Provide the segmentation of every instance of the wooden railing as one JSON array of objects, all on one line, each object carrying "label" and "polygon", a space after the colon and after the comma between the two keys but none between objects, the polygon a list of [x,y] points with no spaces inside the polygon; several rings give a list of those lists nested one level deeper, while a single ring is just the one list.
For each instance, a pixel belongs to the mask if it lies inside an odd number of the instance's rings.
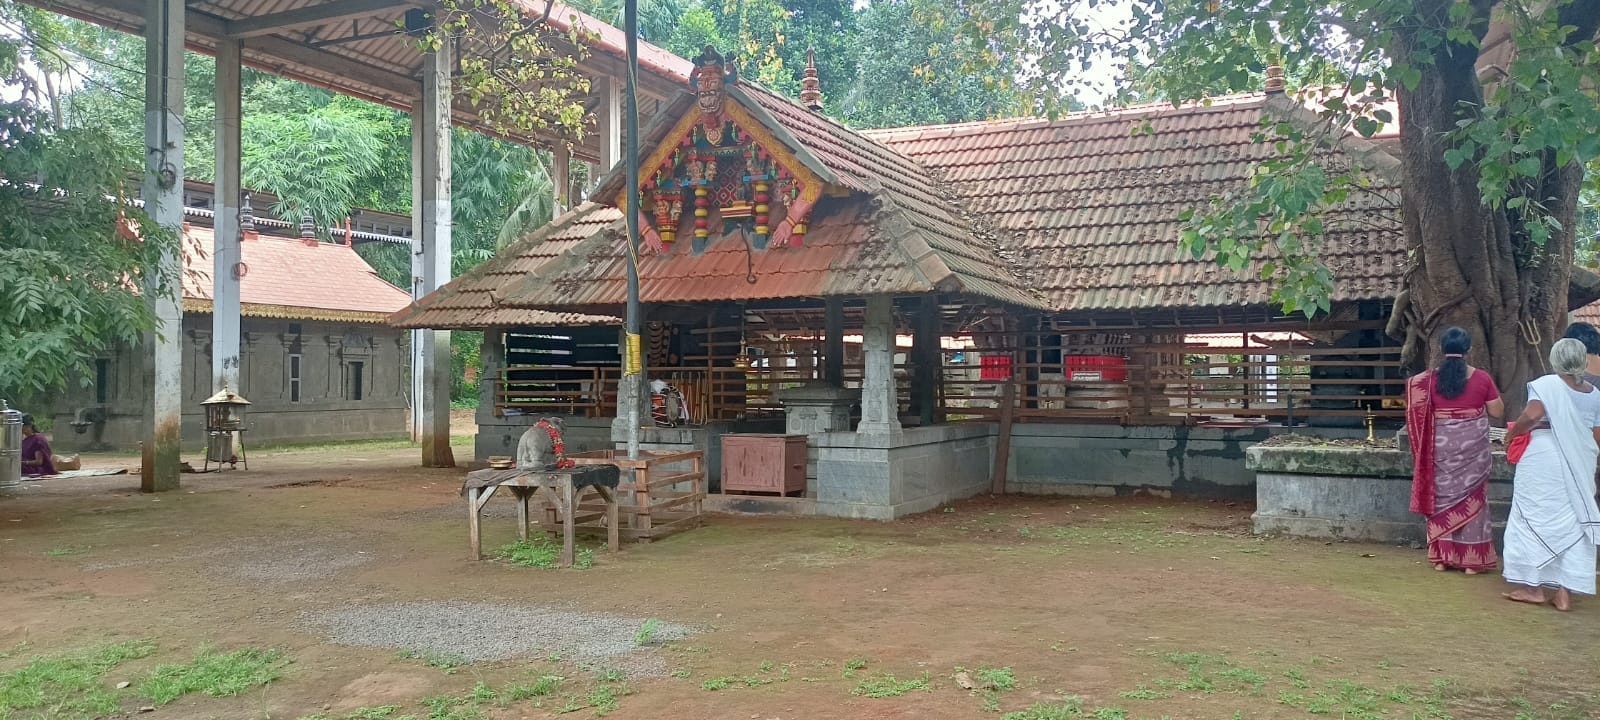
[{"label": "wooden railing", "polygon": [[[732,367],[702,368],[661,367],[646,369],[649,380],[664,380],[678,389],[686,399],[692,423],[739,418],[782,415],[782,405],[776,398],[778,391],[816,379],[818,371],[798,368]],[[621,370],[616,367],[511,367],[501,369],[493,380],[496,414],[562,414],[589,417],[615,417]],[[859,378],[860,368],[846,368],[847,379]]]},{"label": "wooden railing", "polygon": [[[1013,349],[1014,417],[1023,422],[1096,420],[1159,424],[1239,419],[1305,420],[1311,418],[1403,417],[1404,378],[1399,367],[1399,347],[1339,348],[1314,345],[1304,341],[1241,349],[1186,344],[1179,342],[1131,344],[1102,350],[1119,361],[1098,367],[1104,382],[1074,380],[1067,367],[1075,347]],[[818,378],[822,369],[812,362],[787,367],[784,356],[768,355],[764,367],[660,367],[647,369],[647,377],[672,383],[686,397],[691,423],[782,415],[776,392]],[[497,414],[558,413],[594,417],[615,417],[620,367],[503,367],[492,380]],[[970,349],[944,351],[934,413],[940,422],[998,418],[1004,382],[981,379],[980,356],[1008,351]],[[911,384],[906,366],[899,366],[897,386],[902,411],[910,410]],[[845,366],[846,385],[858,386],[863,368],[858,364]],[[1062,362],[1027,362],[1061,352]]]},{"label": "wooden railing", "polygon": [[[1112,419],[1130,423],[1265,418],[1302,421],[1313,417],[1403,417],[1404,382],[1397,348],[1298,348],[1215,351],[1202,348],[1145,346],[1134,353],[1142,359],[1101,368],[1122,378],[1103,382],[1074,381],[1061,364],[1021,363],[1014,364],[1015,397],[1013,415],[1020,421]],[[939,414],[947,421],[998,418],[1004,382],[980,380],[978,365],[944,365]],[[1184,357],[1181,363],[1158,364],[1152,358],[1163,355]]]}]

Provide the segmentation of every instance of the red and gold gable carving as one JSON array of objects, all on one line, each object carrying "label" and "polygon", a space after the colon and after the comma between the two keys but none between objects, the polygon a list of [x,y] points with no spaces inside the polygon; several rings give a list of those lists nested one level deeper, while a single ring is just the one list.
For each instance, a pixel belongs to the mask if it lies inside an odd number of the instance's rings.
[{"label": "red and gold gable carving", "polygon": [[710,46],[697,60],[692,80],[696,95],[695,108],[681,119],[663,141],[640,166],[641,236],[646,245],[662,253],[680,236],[688,235],[703,242],[741,225],[758,245],[801,246],[810,212],[824,191],[824,183],[804,165],[752,114],[726,94],[727,84],[738,79]]}]

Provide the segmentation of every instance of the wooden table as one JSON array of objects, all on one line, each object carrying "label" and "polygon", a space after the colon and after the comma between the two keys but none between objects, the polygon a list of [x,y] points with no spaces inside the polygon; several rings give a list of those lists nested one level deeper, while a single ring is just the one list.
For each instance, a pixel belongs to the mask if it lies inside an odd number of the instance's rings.
[{"label": "wooden table", "polygon": [[529,516],[529,501],[542,489],[546,491],[562,524],[562,549],[559,561],[559,567],[571,567],[575,558],[574,534],[577,523],[598,518],[602,513],[595,513],[595,518],[577,517],[578,501],[584,490],[592,488],[604,503],[603,515],[607,531],[608,549],[614,552],[620,548],[619,515],[615,492],[620,480],[620,470],[614,465],[586,465],[572,468],[542,470],[488,469],[469,472],[463,487],[468,502],[470,551],[472,560],[482,560],[480,526],[482,509],[498,488],[506,487],[516,497],[519,539],[528,540]]}]

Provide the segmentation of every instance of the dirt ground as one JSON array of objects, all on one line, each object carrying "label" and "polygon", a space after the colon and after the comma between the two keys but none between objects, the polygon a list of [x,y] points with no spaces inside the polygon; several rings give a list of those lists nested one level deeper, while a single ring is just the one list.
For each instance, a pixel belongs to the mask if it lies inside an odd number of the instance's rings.
[{"label": "dirt ground", "polygon": [[[134,476],[50,481],[0,495],[0,675],[37,656],[126,640],[153,640],[157,655],[113,670],[104,681],[133,680],[159,662],[182,661],[203,648],[276,648],[290,660],[280,680],[233,697],[187,696],[140,718],[339,718],[366,706],[399,705],[398,714],[438,718],[544,718],[569,710],[573,717],[767,719],[996,717],[1075,695],[1086,718],[1591,718],[1600,704],[1600,600],[1580,601],[1571,614],[1505,602],[1499,578],[1434,573],[1415,549],[1255,538],[1248,534],[1249,507],[1136,499],[980,498],[895,523],[713,516],[703,528],[613,554],[599,552],[592,569],[550,570],[467,560],[460,470],[419,470],[414,449],[361,445],[256,453],[249,472],[184,476],[181,491],[139,495]],[[620,679],[609,662],[575,661],[562,647],[532,648],[519,657],[461,665],[405,657],[407,630],[389,647],[340,646],[308,617],[353,610],[381,620],[398,603],[471,603],[494,622],[457,628],[461,636],[500,632],[514,638],[537,622],[511,610],[592,614],[631,639],[645,617],[693,628],[689,637],[655,643],[616,659],[615,666],[660,668]],[[486,548],[508,543],[515,535],[507,501],[486,522]],[[557,691],[513,700],[504,688],[542,676],[565,677]],[[1014,688],[962,688],[982,668],[1009,668]],[[423,699],[468,696],[449,713]],[[1079,716],[1034,711],[1023,720]]]}]

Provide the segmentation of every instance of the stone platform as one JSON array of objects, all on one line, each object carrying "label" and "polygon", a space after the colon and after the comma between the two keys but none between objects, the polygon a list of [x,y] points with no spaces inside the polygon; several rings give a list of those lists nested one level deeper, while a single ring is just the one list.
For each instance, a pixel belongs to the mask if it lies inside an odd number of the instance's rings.
[{"label": "stone platform", "polygon": [[[1246,467],[1255,473],[1257,509],[1253,517],[1253,528],[1258,534],[1296,536],[1322,539],[1398,543],[1426,542],[1423,519],[1409,511],[1413,458],[1404,450],[1323,446],[1255,446],[1246,450]],[[1488,493],[1498,543],[1509,506],[1513,468],[1501,453],[1496,453]]]}]

